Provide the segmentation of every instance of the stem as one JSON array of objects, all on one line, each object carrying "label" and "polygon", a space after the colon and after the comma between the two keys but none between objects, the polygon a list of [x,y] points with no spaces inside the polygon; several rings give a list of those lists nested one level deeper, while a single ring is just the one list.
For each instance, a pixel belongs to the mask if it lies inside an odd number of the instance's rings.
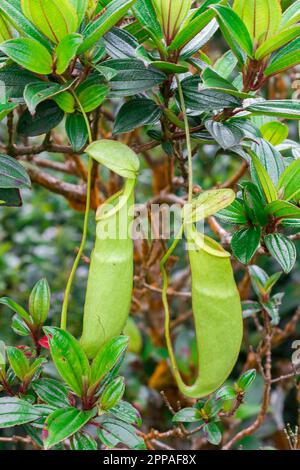
[{"label": "stem", "polygon": [[[92,171],[93,162],[91,157],[89,155],[88,162],[87,187],[86,200],[85,216],[84,217],[83,230],[81,243],[70,274],[68,280],[65,292],[61,316],[61,329],[66,330],[67,326],[67,317],[70,294],[75,275],[80,261],[83,254],[88,232],[88,224],[89,214],[91,203],[91,193]],[[71,91],[80,109],[85,121],[88,133],[88,139],[90,144],[93,142],[92,133],[88,117],[84,110],[82,105],[75,92],[72,89]]]},{"label": "stem", "polygon": [[181,108],[183,115],[185,127],[186,140],[188,156],[188,176],[189,180],[188,197],[188,203],[192,203],[193,193],[193,177],[192,154],[192,150],[190,132],[189,124],[188,119],[186,112],[186,107],[183,94],[181,83],[179,79],[178,75],[176,75],[176,78],[179,95],[180,102]]}]

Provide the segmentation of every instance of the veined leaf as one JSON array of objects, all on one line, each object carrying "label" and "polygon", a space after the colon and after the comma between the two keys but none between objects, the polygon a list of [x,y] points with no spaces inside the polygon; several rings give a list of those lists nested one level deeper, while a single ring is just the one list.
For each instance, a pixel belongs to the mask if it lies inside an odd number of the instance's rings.
[{"label": "veined leaf", "polygon": [[243,21],[247,27],[251,37],[257,41],[260,44],[270,37],[273,37],[278,30],[280,25],[282,13],[280,2],[279,0],[234,0],[233,9]]},{"label": "veined leaf", "polygon": [[300,38],[297,38],[291,42],[281,49],[273,56],[271,61],[265,71],[265,75],[268,76],[278,73],[291,68],[298,64],[300,61]]},{"label": "veined leaf", "polygon": [[68,391],[66,387],[61,383],[53,379],[49,379],[43,378],[33,382],[32,386],[34,390],[42,401],[52,406],[63,408],[70,407],[70,403],[68,397]]},{"label": "veined leaf", "polygon": [[139,23],[158,39],[162,39],[163,36],[161,27],[157,19],[157,14],[153,5],[152,0],[137,0],[134,4],[132,8],[135,16]]},{"label": "veined leaf", "polygon": [[70,62],[76,56],[79,46],[83,43],[83,38],[80,34],[74,33],[70,33],[63,38],[59,43],[55,49],[56,61],[55,67],[58,74],[63,74],[68,67]]},{"label": "veined leaf", "polygon": [[290,7],[285,10],[282,16],[281,27],[283,29],[298,22],[300,19],[300,0],[295,0],[290,6]]},{"label": "veined leaf", "polygon": [[249,150],[248,151],[251,156],[253,164],[260,182],[263,191],[266,198],[266,199],[269,203],[277,200],[278,198],[277,192],[275,187],[267,171],[263,165],[261,163],[259,159],[255,153]]},{"label": "veined leaf", "polygon": [[214,215],[216,216],[216,217],[221,219],[224,223],[227,223],[235,225],[246,225],[248,221],[246,213],[244,208],[240,201],[237,198],[231,205]]},{"label": "veined leaf", "polygon": [[90,23],[89,23],[83,33],[85,39],[79,49],[79,53],[84,53],[98,41],[108,31],[120,20],[135,2],[137,0],[112,0],[108,5],[104,13],[96,19]]},{"label": "veined leaf", "polygon": [[254,115],[274,116],[289,119],[300,119],[300,102],[297,100],[271,100],[267,101],[262,101],[254,103],[247,105],[244,109],[251,112]]},{"label": "veined leaf", "polygon": [[183,59],[190,57],[197,52],[210,40],[218,29],[219,25],[215,18],[206,25],[196,36],[185,45],[181,51],[180,56]]},{"label": "veined leaf", "polygon": [[224,123],[216,121],[212,119],[205,121],[205,126],[208,131],[214,138],[219,145],[224,149],[228,149],[240,144],[241,140],[245,137],[243,133],[238,127],[233,126],[229,123],[225,122]]},{"label": "veined leaf", "polygon": [[52,328],[48,327],[44,329],[49,339],[50,350],[53,360],[58,371],[61,376],[65,381],[78,396],[82,395],[85,386],[88,382],[90,372],[88,359],[78,343],[72,335],[58,328]]},{"label": "veined leaf", "polygon": [[39,74],[47,75],[52,73],[52,57],[46,48],[36,40],[31,38],[18,38],[16,39],[9,40],[0,45],[0,50],[18,64],[26,69]]},{"label": "veined leaf", "polygon": [[208,10],[196,17],[189,22],[179,31],[170,45],[169,48],[170,51],[177,50],[181,49],[184,46],[190,41],[202,30],[212,21],[216,13],[212,10]]},{"label": "veined leaf", "polygon": [[105,34],[104,38],[105,44],[105,48],[107,52],[112,59],[136,58],[136,51],[140,45],[134,36],[133,36],[127,31],[120,28],[114,27]]},{"label": "veined leaf", "polygon": [[217,5],[212,7],[217,13],[218,18],[220,18],[223,24],[226,28],[228,32],[240,47],[246,52],[249,57],[253,57],[253,43],[248,30],[244,23],[238,15],[229,7]]},{"label": "veined leaf", "polygon": [[89,0],[70,0],[70,1],[74,7],[75,10],[77,14],[78,20],[78,26],[80,26],[84,18],[88,8]]},{"label": "veined leaf", "polygon": [[44,82],[37,82],[39,83],[28,84],[25,88],[24,95],[24,99],[27,105],[29,111],[33,116],[35,113],[36,107],[42,102],[53,97],[54,96],[59,94],[67,90],[73,84],[71,83],[64,85],[60,85],[56,83],[52,82]]},{"label": "veined leaf", "polygon": [[11,157],[6,155],[0,154],[0,188],[20,188],[18,189],[26,188],[31,188],[31,182],[29,177],[23,166],[15,159]]},{"label": "veined leaf", "polygon": [[68,34],[76,31],[78,24],[78,19],[76,11],[69,0],[21,0],[22,9],[25,16],[47,37],[53,42],[57,44]]},{"label": "veined leaf", "polygon": [[234,254],[239,261],[243,264],[248,264],[251,260],[259,247],[261,235],[261,227],[251,227],[247,228],[243,228],[233,234],[231,245]]},{"label": "veined leaf", "polygon": [[36,109],[35,117],[31,115],[27,109],[20,117],[17,127],[17,131],[20,135],[31,136],[35,136],[47,133],[48,132],[59,124],[63,118],[64,114],[59,107],[54,101],[49,100],[39,104]]},{"label": "veined leaf", "polygon": [[88,139],[88,135],[86,123],[84,117],[80,114],[69,114],[67,117],[65,126],[67,135],[73,150],[76,152],[78,152],[83,149]]},{"label": "veined leaf", "polygon": [[24,34],[36,40],[46,47],[51,52],[51,46],[50,42],[24,15],[22,11],[21,4],[20,0],[0,0],[0,9],[6,16],[9,21],[21,35]]},{"label": "veined leaf", "polygon": [[293,200],[297,202],[300,200],[300,158],[291,163],[282,174],[278,183],[278,188],[277,188],[279,192],[283,192],[283,196],[286,201]]},{"label": "veined leaf", "polygon": [[7,297],[3,297],[1,298],[0,299],[0,304],[4,305],[11,309],[11,310],[19,315],[25,322],[30,323],[31,321],[30,315],[29,315],[23,307],[11,299]]},{"label": "veined leaf", "polygon": [[280,144],[285,140],[288,138],[289,130],[288,126],[286,124],[282,123],[279,121],[271,121],[273,122],[268,122],[263,125],[260,129],[264,139],[268,141],[270,143],[275,146]]},{"label": "veined leaf", "polygon": [[118,134],[130,131],[138,127],[155,123],[158,121],[162,113],[161,108],[152,100],[142,98],[138,98],[129,101],[122,106],[116,118],[113,133]]},{"label": "veined leaf", "polygon": [[76,451],[93,451],[97,450],[97,443],[89,434],[82,432],[77,432],[77,433],[73,435],[71,442],[71,449]]},{"label": "veined leaf", "polygon": [[252,149],[258,158],[260,162],[266,170],[274,185],[275,188],[282,173],[285,169],[285,163],[283,158],[279,151],[271,144],[265,140],[261,138],[257,138],[255,143],[253,144]]},{"label": "veined leaf", "polygon": [[300,219],[300,208],[288,202],[280,200],[271,203],[266,207],[266,211],[273,216],[278,219]]},{"label": "veined leaf", "polygon": [[46,422],[46,426],[47,436],[44,442],[45,449],[49,449],[60,442],[61,442],[68,438],[77,432],[92,418],[95,413],[94,410],[84,411],[75,408],[69,407],[71,408],[61,409],[56,411],[49,416]]},{"label": "veined leaf", "polygon": [[0,400],[0,428],[7,428],[27,423],[32,422],[40,418],[40,413],[38,409],[32,405],[27,401],[12,397],[2,397]]},{"label": "veined leaf", "polygon": [[101,348],[94,360],[92,366],[91,370],[91,374],[90,385],[94,387],[101,382],[104,378],[115,366],[120,360],[124,354],[128,346],[128,337],[124,336],[120,336],[109,341]]},{"label": "veined leaf", "polygon": [[257,50],[255,54],[255,59],[260,60],[269,55],[276,50],[282,47],[294,39],[299,36],[300,30],[300,25],[295,25],[283,30],[276,35],[270,38],[263,43]]},{"label": "veined leaf", "polygon": [[18,105],[10,102],[9,102],[1,104],[0,105],[0,121],[1,121],[13,111]]},{"label": "veined leaf", "polygon": [[9,363],[17,378],[21,381],[23,381],[26,375],[30,369],[30,365],[28,360],[24,353],[24,352],[17,348],[13,347],[8,347],[7,350],[7,356]]},{"label": "veined leaf", "polygon": [[282,234],[277,233],[264,236],[264,241],[266,246],[270,253],[278,262],[281,266],[285,273],[289,273],[293,268],[296,261],[297,254],[295,244],[290,240]]}]

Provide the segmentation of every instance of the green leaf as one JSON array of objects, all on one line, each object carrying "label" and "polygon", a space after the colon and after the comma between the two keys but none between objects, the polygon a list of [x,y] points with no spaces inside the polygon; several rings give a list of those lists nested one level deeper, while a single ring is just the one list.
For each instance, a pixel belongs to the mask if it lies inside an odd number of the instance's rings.
[{"label": "green leaf", "polygon": [[97,450],[97,442],[88,434],[83,432],[79,432],[75,434],[74,434],[71,440],[71,449],[77,451],[93,451]]},{"label": "green leaf", "polygon": [[5,207],[3,206],[10,207],[19,207],[22,205],[22,201],[19,189],[6,189],[0,188],[0,206]]},{"label": "green leaf", "polygon": [[86,123],[84,117],[80,114],[69,114],[66,119],[66,123],[65,126],[67,135],[71,145],[74,152],[80,152],[84,147],[87,142],[88,138],[88,133]]},{"label": "green leaf", "polygon": [[150,34],[158,39],[162,39],[163,36],[161,27],[157,18],[157,14],[151,0],[137,0],[132,7],[135,17],[142,26],[143,28],[152,33]]},{"label": "green leaf", "polygon": [[89,23],[83,32],[84,40],[82,45],[80,46],[79,51],[80,54],[85,52],[99,40],[105,33],[111,29],[111,27],[118,23],[130,8],[134,4],[136,0],[112,0],[108,5],[104,13],[93,21]]},{"label": "green leaf", "polygon": [[71,61],[76,57],[79,46],[83,43],[83,36],[79,34],[75,33],[71,33],[67,35],[60,41],[55,50],[56,61],[55,65],[56,73],[60,75],[64,73],[67,69]]},{"label": "green leaf", "polygon": [[248,219],[244,208],[242,204],[236,199],[231,205],[216,214],[216,217],[221,219],[225,223],[227,223],[235,225],[242,225],[247,224]]},{"label": "green leaf", "polygon": [[247,228],[244,228],[234,233],[232,238],[231,245],[233,252],[236,257],[241,263],[246,265],[250,262],[257,250],[260,244],[261,232],[260,227],[251,227]]},{"label": "green leaf", "polygon": [[241,130],[227,122],[221,122],[211,119],[206,121],[205,122],[205,126],[208,131],[222,148],[226,150],[240,144],[240,143],[244,136],[243,132]]},{"label": "green leaf", "polygon": [[280,32],[276,35],[272,37],[267,40],[256,50],[255,55],[255,59],[259,61],[278,49],[284,46],[288,43],[294,39],[299,36],[300,30],[300,25],[295,25],[297,26],[292,26]]},{"label": "green leaf", "polygon": [[291,163],[282,174],[279,180],[277,188],[280,194],[284,194],[282,198],[288,201],[293,200],[297,202],[300,200],[300,158]]},{"label": "green leaf", "polygon": [[119,420],[105,416],[101,421],[101,425],[105,431],[112,435],[115,441],[119,442],[125,445],[129,448],[135,450],[141,450],[146,449],[146,447],[143,439],[137,435],[134,427]]},{"label": "green leaf", "polygon": [[74,7],[77,14],[78,20],[78,26],[80,26],[84,18],[88,8],[89,0],[70,0]]},{"label": "green leaf", "polygon": [[112,59],[124,59],[132,57],[135,58],[136,50],[139,46],[139,44],[135,37],[125,30],[120,28],[114,27],[104,35],[105,47],[106,51]]},{"label": "green leaf", "polygon": [[29,111],[33,116],[35,113],[36,107],[42,102],[55,96],[70,88],[71,84],[64,85],[60,85],[56,83],[50,82],[39,82],[26,85],[24,92],[24,99],[27,105]]},{"label": "green leaf", "polygon": [[[283,158],[279,151],[271,144],[263,139],[259,138],[256,138],[252,148],[253,151],[268,174],[274,186],[276,186],[280,177],[286,166]],[[256,182],[256,175],[251,171],[252,177]]]},{"label": "green leaf", "polygon": [[208,423],[204,426],[203,431],[206,436],[207,440],[213,445],[219,445],[222,439],[222,434],[218,425],[216,422],[212,422]]},{"label": "green leaf", "polygon": [[71,113],[75,112],[75,100],[73,95],[68,91],[64,91],[66,92],[63,92],[53,96],[53,101],[58,105],[60,109],[66,113]]},{"label": "green leaf", "polygon": [[81,83],[76,90],[77,96],[85,112],[90,112],[100,106],[108,94],[110,88],[105,84],[97,83],[99,84],[93,83],[89,81]]},{"label": "green leaf", "polygon": [[51,51],[50,43],[46,37],[25,17],[22,11],[21,4],[20,0],[0,0],[0,9],[6,16],[18,32],[22,34],[25,33],[25,35],[37,40],[38,42],[42,44],[50,51]]},{"label": "green leaf", "polygon": [[50,306],[50,289],[47,280],[44,278],[37,282],[32,291],[29,298],[29,311],[32,318],[35,324],[40,326],[44,323],[47,318],[49,312]]},{"label": "green leaf", "polygon": [[133,406],[129,403],[121,400],[120,402],[116,404],[113,408],[110,409],[110,413],[114,415],[117,418],[129,424],[134,424],[138,426],[141,426],[142,422],[141,416],[138,410]]},{"label": "green leaf", "polygon": [[277,261],[281,266],[285,273],[289,273],[293,268],[296,261],[297,254],[295,244],[290,240],[282,234],[277,233],[264,236],[264,241],[269,252]]},{"label": "green leaf", "polygon": [[242,304],[243,318],[246,319],[256,314],[261,312],[262,308],[260,304],[260,303],[252,301],[243,301]]},{"label": "green leaf", "polygon": [[264,116],[273,116],[280,117],[288,119],[300,119],[300,105],[299,101],[295,100],[270,100],[268,101],[260,101],[246,106],[245,109],[246,110],[257,116],[263,115]]},{"label": "green leaf", "polygon": [[300,62],[300,39],[298,36],[296,39],[288,44],[273,56],[271,61],[266,69],[264,73],[267,76],[273,75],[288,69],[292,68]]},{"label": "green leaf", "polygon": [[247,28],[244,23],[236,13],[229,7],[219,5],[212,7],[217,13],[218,18],[220,19],[230,35],[242,49],[246,52],[249,57],[253,58],[253,43]]},{"label": "green leaf", "polygon": [[52,73],[52,57],[46,48],[40,43],[34,39],[30,38],[18,38],[6,41],[0,45],[0,50],[15,62],[26,69],[39,74],[47,75]]},{"label": "green leaf", "polygon": [[58,408],[63,408],[70,407],[70,403],[68,397],[68,391],[65,386],[56,380],[44,378],[33,382],[32,386],[34,390],[42,401],[48,404]]},{"label": "green leaf", "polygon": [[183,59],[190,58],[202,48],[211,39],[218,29],[219,25],[215,18],[206,26],[190,41],[183,47],[180,54],[180,58]]},{"label": "green leaf", "polygon": [[297,23],[300,19],[300,0],[296,0],[285,10],[282,16],[281,29],[285,28],[293,24]]},{"label": "green leaf", "polygon": [[166,78],[166,75],[162,72],[150,66],[146,67],[143,61],[131,59],[112,59],[103,63],[103,65],[116,71],[118,73],[110,80],[110,85],[112,90],[110,96],[113,97],[131,96],[151,89],[156,86],[160,85]]},{"label": "green leaf", "polygon": [[252,286],[254,290],[258,297],[265,294],[266,293],[264,287],[269,278],[269,277],[265,271],[258,266],[254,265],[248,267],[249,272],[251,280]]},{"label": "green leaf", "polygon": [[245,208],[249,218],[253,224],[259,224],[263,226],[267,225],[268,221],[267,215],[265,211],[265,200],[261,195],[258,187],[254,183],[250,182],[242,183],[242,189]]},{"label": "green leaf", "polygon": [[110,372],[119,361],[124,354],[127,349],[128,345],[128,337],[124,336],[119,336],[108,341],[100,350],[97,354],[92,364],[91,371],[90,385],[95,386],[101,382],[108,372]]},{"label": "green leaf", "polygon": [[83,395],[84,388],[87,384],[89,379],[90,369],[88,360],[85,354],[76,340],[71,334],[58,328],[46,327],[44,329],[49,339],[49,342],[51,354],[56,367],[59,373],[64,380],[79,397]]},{"label": "green leaf", "polygon": [[264,287],[267,292],[270,293],[273,288],[277,283],[281,277],[282,276],[282,272],[277,272],[270,276],[266,283]]},{"label": "green leaf", "polygon": [[47,133],[59,124],[62,120],[64,116],[64,112],[60,108],[54,101],[49,100],[42,103],[37,106],[35,116],[31,116],[30,112],[27,110],[22,114],[19,120],[17,127],[17,131],[19,135],[26,136],[36,136]]},{"label": "green leaf", "polygon": [[13,347],[8,347],[7,350],[7,357],[10,365],[15,374],[21,382],[22,381],[23,381],[30,368],[29,362],[23,351],[17,348]]},{"label": "green leaf", "polygon": [[15,333],[21,336],[29,336],[30,334],[30,330],[26,323],[17,315],[14,315],[12,319],[11,327]]},{"label": "green leaf", "polygon": [[105,166],[112,171],[125,178],[135,179],[139,171],[140,164],[137,156],[134,151],[126,145],[120,142],[111,140],[104,139],[99,141],[94,142],[87,147],[86,153],[101,164]]},{"label": "green leaf", "polygon": [[195,37],[198,33],[202,30],[212,21],[216,14],[213,10],[207,10],[190,21],[184,26],[180,29],[168,49],[171,51],[179,50]]},{"label": "green leaf", "polygon": [[20,188],[18,189],[26,188],[31,188],[31,182],[29,177],[24,167],[15,159],[7,155],[0,154],[0,188]]},{"label": "green leaf", "polygon": [[228,400],[234,400],[236,397],[236,393],[232,386],[224,386],[216,392],[216,399],[219,400],[227,401]]},{"label": "green leaf", "polygon": [[47,37],[53,42],[56,43],[60,42],[67,34],[75,32],[78,25],[78,19],[75,8],[69,0],[51,0],[51,2],[45,2],[45,0],[21,0],[22,9],[25,16]]},{"label": "green leaf", "polygon": [[278,198],[277,192],[275,187],[267,171],[264,166],[263,166],[255,153],[249,150],[248,151],[251,156],[253,164],[266,199],[269,203],[277,200]]},{"label": "green leaf", "polygon": [[113,131],[114,134],[118,134],[132,131],[132,130],[142,126],[156,123],[159,119],[162,113],[161,108],[153,101],[149,99],[141,98],[136,98],[138,99],[133,99],[123,105],[120,110],[116,118]]},{"label": "green leaf", "polygon": [[28,83],[40,82],[41,80],[32,73],[23,69],[15,64],[10,64],[0,69],[0,80],[5,86],[5,94],[6,99],[15,98],[22,98],[25,87]]},{"label": "green leaf", "polygon": [[278,30],[280,25],[282,12],[279,0],[235,0],[233,6],[234,10],[245,23],[252,38],[259,44],[269,38],[274,36]]},{"label": "green leaf", "polygon": [[71,407],[65,409],[57,410],[49,416],[46,422],[45,428],[47,432],[47,436],[44,442],[45,449],[47,450],[68,438],[79,431],[95,414],[94,410],[82,411],[76,408]]},{"label": "green leaf", "polygon": [[32,405],[27,401],[12,397],[2,397],[0,400],[0,428],[7,428],[27,423],[32,422],[40,418],[40,413],[37,408]]},{"label": "green leaf", "polygon": [[214,70],[218,73],[218,75],[226,79],[228,79],[228,78],[234,70],[237,64],[237,59],[236,57],[231,50],[230,50],[226,52],[215,62],[214,66]]},{"label": "green leaf", "polygon": [[206,89],[200,88],[201,82],[199,77],[195,76],[191,76],[181,81],[185,102],[187,107],[192,110],[201,111],[211,111],[220,110],[226,108],[233,108],[240,107],[242,104],[241,100],[236,97],[232,96],[227,92],[210,89]]},{"label": "green leaf", "polygon": [[271,144],[275,146],[280,144],[288,138],[289,130],[288,126],[285,124],[279,121],[271,121],[273,122],[268,122],[263,125],[260,129],[264,139],[271,143]]},{"label": "green leaf", "polygon": [[266,211],[273,216],[278,219],[300,219],[300,208],[288,202],[280,200],[271,203],[266,207]]},{"label": "green leaf", "polygon": [[241,375],[237,382],[237,387],[243,391],[247,390],[252,384],[254,381],[256,377],[256,370],[254,369],[250,369]]},{"label": "green leaf", "polygon": [[191,408],[185,408],[179,411],[173,416],[172,421],[175,422],[182,422],[193,423],[198,422],[202,420],[202,416],[200,412],[197,408],[193,408],[189,407]]},{"label": "green leaf", "polygon": [[23,307],[11,299],[6,297],[2,297],[1,299],[0,297],[0,304],[7,306],[9,308],[16,313],[23,319],[27,322],[31,322],[30,316]]},{"label": "green leaf", "polygon": [[152,67],[157,68],[157,69],[162,71],[167,74],[171,74],[178,73],[176,74],[186,73],[190,70],[187,64],[186,65],[182,64],[175,64],[170,62],[164,61],[152,61],[151,63]]},{"label": "green leaf", "polygon": [[13,111],[17,106],[17,104],[11,103],[10,102],[6,103],[0,104],[0,121],[1,121]]},{"label": "green leaf", "polygon": [[123,377],[117,377],[111,381],[104,389],[101,395],[99,402],[99,410],[102,411],[102,410],[107,411],[114,407],[122,398],[124,394],[125,390],[125,382]]}]

